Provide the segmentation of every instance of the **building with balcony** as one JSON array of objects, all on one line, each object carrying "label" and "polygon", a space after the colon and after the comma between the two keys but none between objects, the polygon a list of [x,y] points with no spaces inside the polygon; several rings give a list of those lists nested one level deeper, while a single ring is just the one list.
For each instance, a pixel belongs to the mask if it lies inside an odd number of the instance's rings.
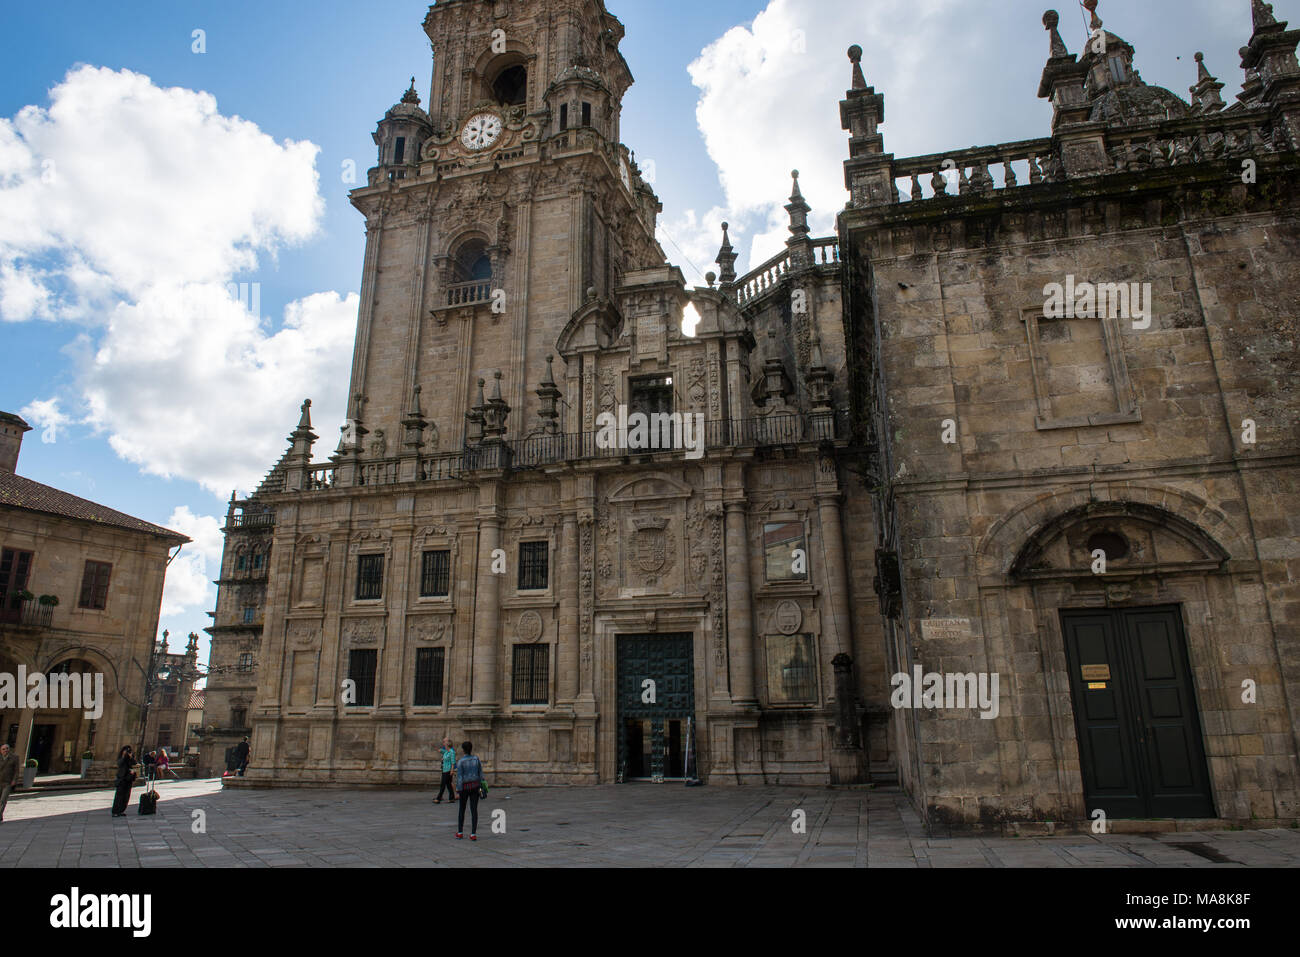
[{"label": "building with balcony", "polygon": [[[508,785],[700,778],[712,784],[900,782],[930,825],[980,828],[1132,818],[1296,821],[1300,791],[1296,580],[1300,580],[1300,416],[1294,396],[1300,142],[1300,36],[1254,0],[1242,89],[1231,106],[1201,57],[1188,101],[1140,79],[1134,47],[1093,18],[1081,56],[1069,54],[1054,11],[1044,17],[1050,52],[1038,93],[1053,106],[1048,137],[905,159],[884,152],[884,95],[868,85],[857,46],[840,114],[850,142],[837,236],[814,238],[795,173],[785,250],[742,276],[725,224],[716,273],[691,289],[654,240],[658,201],[617,132],[630,72],[618,50],[623,28],[601,2],[512,4],[441,0],[424,20],[436,56],[429,113],[412,87],[377,125],[378,164],[350,199],[366,219],[367,238],[346,425],[332,456],[318,457],[308,402],[280,460],[251,497],[231,501],[213,654],[251,667],[216,708],[228,742],[252,726],[251,784],[367,785],[436,783],[440,737],[473,738],[492,779]],[[912,676],[950,694],[898,696]],[[255,550],[268,555],[260,577],[237,563]]]},{"label": "building with balcony", "polygon": [[0,412],[0,674],[17,675],[21,666],[27,675],[102,674],[105,697],[102,714],[92,721],[81,709],[26,708],[26,700],[0,712],[0,734],[18,753],[38,760],[41,773],[78,773],[83,751],[94,751],[96,777],[113,774],[115,753],[123,744],[140,742],[147,673],[158,623],[164,577],[170,553],[190,540],[183,535],[15,474],[22,437],[29,428],[18,416]]},{"label": "building with balcony", "polygon": [[[214,760],[252,725],[250,783],[423,784],[436,778],[440,737],[470,738],[500,783],[581,783],[697,777],[716,782],[865,780],[871,761],[889,767],[883,722],[871,729],[861,702],[869,682],[881,685],[882,641],[870,591],[854,594],[849,581],[871,574],[872,549],[850,558],[845,533],[870,536],[872,505],[851,472],[857,451],[849,409],[837,239],[811,237],[795,174],[787,251],[741,281],[728,245],[707,285],[690,289],[654,239],[659,202],[618,135],[621,101],[633,78],[618,49],[623,26],[599,4],[487,5],[450,0],[431,6],[424,27],[437,52],[429,113],[412,87],[377,125],[378,164],[351,198],[368,225],[347,423],[334,454],[319,462],[308,402],[284,456],[249,499],[232,500],[213,634],[213,666],[204,721]],[[254,570],[242,557],[260,553],[266,564]]]},{"label": "building with balcony", "polygon": [[852,378],[881,442],[869,473],[876,492],[881,588],[889,672],[1000,675],[1000,707],[995,717],[928,707],[899,710],[891,727],[902,782],[925,817],[936,826],[996,826],[1044,820],[1088,825],[1124,817],[1294,823],[1300,815],[1300,466],[1300,403],[1297,398],[1300,267],[1300,37],[1259,0],[1239,0],[1244,82],[1232,101],[1197,53],[1187,99],[1141,80],[1135,46],[1110,30],[1126,15],[1118,3],[1104,26],[1095,0],[1085,0],[1091,27],[1070,54],[1056,11],[1044,15],[1048,55],[1037,94],[1053,107],[1049,137],[902,159],[884,151],[884,95],[868,85],[857,47],[841,118],[851,137],[844,177],[851,199],[839,218]]}]

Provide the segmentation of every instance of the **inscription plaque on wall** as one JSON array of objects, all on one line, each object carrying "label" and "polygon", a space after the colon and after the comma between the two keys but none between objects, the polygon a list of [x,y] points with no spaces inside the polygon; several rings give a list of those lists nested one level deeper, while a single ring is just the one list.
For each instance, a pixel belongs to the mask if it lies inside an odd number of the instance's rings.
[{"label": "inscription plaque on wall", "polygon": [[920,621],[922,640],[957,640],[971,637],[971,619],[925,619]]},{"label": "inscription plaque on wall", "polygon": [[664,349],[665,334],[663,317],[656,315],[638,317],[636,327],[637,349],[638,355],[657,355]]},{"label": "inscription plaque on wall", "polygon": [[1111,677],[1110,669],[1108,664],[1081,665],[1082,678],[1086,681],[1108,681]]}]

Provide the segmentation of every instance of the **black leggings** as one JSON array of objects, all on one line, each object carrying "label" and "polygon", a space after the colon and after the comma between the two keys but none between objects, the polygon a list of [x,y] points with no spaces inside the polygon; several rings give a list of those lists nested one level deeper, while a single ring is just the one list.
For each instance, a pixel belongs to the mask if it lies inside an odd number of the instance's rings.
[{"label": "black leggings", "polygon": [[118,814],[124,813],[129,803],[131,795],[132,782],[128,781],[118,783],[112,808],[112,814]]},{"label": "black leggings", "polygon": [[449,799],[455,799],[456,795],[453,783],[452,772],[442,772],[440,787],[436,799],[441,801],[444,789],[445,789],[448,795]]},{"label": "black leggings", "polygon": [[478,816],[479,788],[478,782],[472,782],[461,787],[459,794],[458,832],[463,834],[466,804],[468,800],[471,812],[472,835],[477,833]]}]

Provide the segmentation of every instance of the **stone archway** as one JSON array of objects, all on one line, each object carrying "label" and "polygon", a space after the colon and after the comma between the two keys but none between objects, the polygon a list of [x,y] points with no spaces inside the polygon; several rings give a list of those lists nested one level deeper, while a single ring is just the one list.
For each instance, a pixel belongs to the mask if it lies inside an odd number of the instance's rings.
[{"label": "stone archway", "polygon": [[[1078,676],[1072,670],[1064,617],[1088,613],[1122,620],[1162,610],[1185,642],[1187,663],[1186,704],[1193,711],[1194,741],[1208,756],[1209,788],[1219,817],[1249,818],[1254,787],[1233,737],[1237,705],[1230,688],[1241,683],[1232,666],[1240,636],[1237,629],[1218,625],[1241,619],[1243,595],[1257,569],[1248,541],[1221,511],[1190,493],[1168,489],[1126,487],[1100,499],[1085,487],[1043,496],[1008,513],[988,530],[977,552],[981,597],[987,634],[1005,636],[1000,666],[1012,671],[1018,736],[1024,743],[1026,802],[1072,819],[1088,820],[1077,716]],[[1262,662],[1272,646],[1266,633],[1249,639],[1258,645],[1249,657]],[[1100,543],[1110,554],[1101,574],[1092,559]],[[1051,763],[1028,761],[1035,748]]]}]

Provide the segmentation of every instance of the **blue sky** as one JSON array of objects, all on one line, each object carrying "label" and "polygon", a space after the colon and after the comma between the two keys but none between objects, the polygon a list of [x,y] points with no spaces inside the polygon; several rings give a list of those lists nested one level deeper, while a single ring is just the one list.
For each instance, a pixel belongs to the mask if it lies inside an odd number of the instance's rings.
[{"label": "blue sky", "polygon": [[[36,409],[18,470],[29,477],[196,536],[184,563],[173,567],[163,622],[174,642],[208,624],[222,504],[234,482],[245,492],[280,453],[305,395],[318,403],[317,431],[328,442],[341,412],[364,241],[360,216],[347,204],[342,165],[352,159],[361,175],[375,160],[370,132],[414,75],[421,98],[428,98],[430,58],[420,2],[85,2],[9,4],[0,38],[0,294],[0,385],[0,410]],[[832,233],[834,210],[845,202],[839,165],[846,153],[837,107],[850,76],[844,48],[861,43],[868,80],[886,95],[886,148],[902,156],[1046,135],[1051,110],[1034,95],[1047,51],[1041,0],[975,4],[949,0],[656,0],[607,0],[628,31],[622,49],[637,81],[625,100],[622,136],[643,163],[653,160],[665,249],[695,284],[717,251],[719,221],[729,218],[743,268],[777,249],[791,170],[798,166],[818,234]],[[1242,80],[1235,51],[1249,39],[1249,0],[1149,0],[1139,6],[1103,0],[1105,26],[1134,44],[1143,78],[1186,97],[1200,49],[1231,100]],[[188,281],[260,283],[260,319],[227,336],[225,305],[184,322],[160,303]],[[1077,2],[1059,4],[1066,43],[1078,53],[1085,33]],[[1300,19],[1300,0],[1278,0],[1277,15]],[[156,206],[128,188],[137,171]],[[43,192],[34,179],[47,165],[57,183]],[[192,52],[195,29],[205,30],[206,53]],[[171,89],[214,96],[212,111],[200,98]],[[152,225],[166,240],[141,238]]]}]

